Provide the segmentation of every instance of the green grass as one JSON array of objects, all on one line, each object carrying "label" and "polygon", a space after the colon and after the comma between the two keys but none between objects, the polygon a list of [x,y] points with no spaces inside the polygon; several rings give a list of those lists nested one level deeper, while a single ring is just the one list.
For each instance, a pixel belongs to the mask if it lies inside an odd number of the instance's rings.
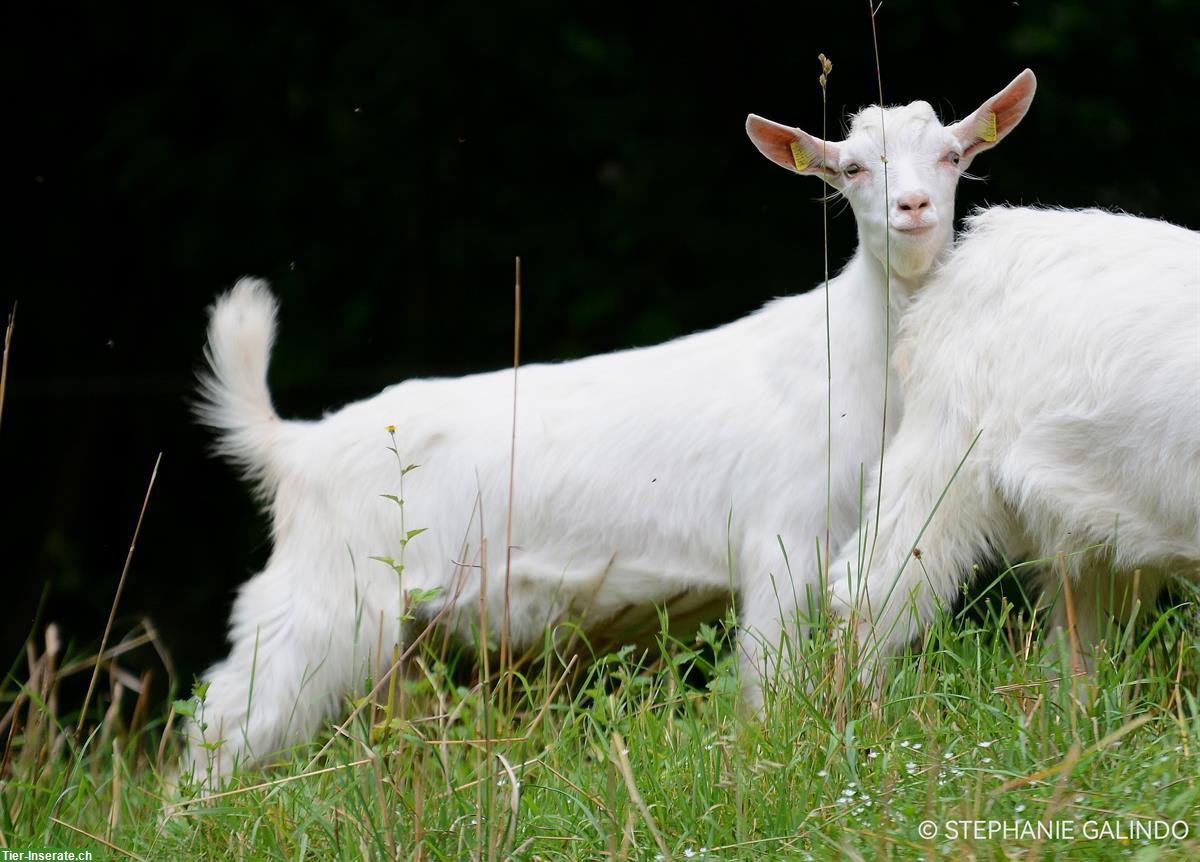
[{"label": "green grass", "polygon": [[[888,664],[878,701],[839,672],[839,644],[822,634],[799,650],[797,678],[769,689],[766,720],[745,717],[737,705],[736,662],[719,628],[704,627],[695,642],[668,641],[661,656],[626,650],[571,664],[548,647],[536,661],[460,682],[430,649],[406,667],[404,684],[385,684],[347,725],[214,793],[185,781],[172,809],[163,783],[176,749],[164,719],[148,723],[112,706],[111,688],[77,743],[74,716],[58,716],[54,702],[60,675],[50,657],[30,648],[27,681],[5,686],[6,738],[0,818],[4,846],[91,849],[97,858],[192,859],[672,859],[1199,858],[1200,824],[1200,648],[1188,603],[1134,628],[1114,657],[1103,656],[1093,685],[1053,682],[1070,674],[1070,664],[1000,598],[986,614],[945,616],[908,655]],[[1188,838],[1087,840],[1085,828],[1124,829],[1139,818],[1187,822]],[[1056,825],[1054,837],[973,834],[963,820]],[[917,829],[923,819],[938,823],[938,836],[926,840]],[[467,655],[458,674],[477,664]]]}]

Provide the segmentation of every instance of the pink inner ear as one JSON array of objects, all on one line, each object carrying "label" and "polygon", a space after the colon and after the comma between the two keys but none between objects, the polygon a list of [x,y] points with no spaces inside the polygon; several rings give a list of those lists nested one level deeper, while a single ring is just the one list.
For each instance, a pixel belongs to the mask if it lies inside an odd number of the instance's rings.
[{"label": "pink inner ear", "polygon": [[1031,104],[1036,88],[1036,80],[1032,72],[1027,69],[991,100],[990,109],[995,114],[998,139],[1008,133],[1023,117]]},{"label": "pink inner ear", "polygon": [[[759,151],[770,160],[794,172],[823,174],[828,172],[821,164],[822,142],[799,129],[782,125],[751,114],[747,119],[746,128],[748,135]],[[824,149],[826,161],[831,163],[836,161],[837,155],[836,145],[825,143]],[[793,151],[793,144],[797,145],[802,154],[808,156],[807,163],[802,157],[799,161],[802,167],[798,169],[798,161]]]},{"label": "pink inner ear", "polygon": [[986,102],[968,117],[950,128],[963,146],[965,157],[981,150],[988,148],[1001,140],[1017,125],[1027,112],[1036,90],[1036,79],[1031,70],[1026,69],[1005,88]]}]

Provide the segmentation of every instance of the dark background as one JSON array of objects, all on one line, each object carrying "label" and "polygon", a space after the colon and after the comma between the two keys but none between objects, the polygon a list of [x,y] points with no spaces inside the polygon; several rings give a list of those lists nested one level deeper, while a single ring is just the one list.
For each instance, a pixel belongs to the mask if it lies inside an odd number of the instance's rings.
[{"label": "dark background", "polygon": [[[93,649],[100,636],[155,455],[164,457],[117,621],[118,636],[145,614],[155,621],[186,679],[221,654],[231,590],[266,560],[266,525],[231,470],[205,455],[210,436],[193,424],[186,408],[201,350],[207,302],[242,273],[268,277],[282,298],[282,327],[271,382],[281,414],[308,417],[407,377],[493,368],[511,361],[512,258],[524,257],[524,359],[557,359],[658,341],[734,319],[775,296],[805,290],[821,278],[821,187],[771,166],[754,151],[741,129],[748,111],[821,133],[818,51],[835,62],[829,86],[830,137],[838,137],[844,112],[876,100],[870,17],[865,2],[723,5],[691,4],[436,3],[348,4],[315,12],[266,3],[233,10],[182,4],[80,4],[9,19],[4,37],[8,244],[0,295],[4,312],[20,301],[0,441],[5,618],[0,655],[17,656],[44,593],[40,624],[54,620],[77,650]],[[1039,93],[1023,126],[973,167],[989,180],[961,187],[959,213],[986,201],[1111,206],[1200,228],[1196,101],[1200,88],[1200,17],[1190,0],[1055,2],[885,1],[877,19],[885,102],[927,98],[945,119],[962,117],[1028,65],[1039,75]],[[847,211],[831,224],[831,260],[837,265],[854,248],[854,222]]]}]

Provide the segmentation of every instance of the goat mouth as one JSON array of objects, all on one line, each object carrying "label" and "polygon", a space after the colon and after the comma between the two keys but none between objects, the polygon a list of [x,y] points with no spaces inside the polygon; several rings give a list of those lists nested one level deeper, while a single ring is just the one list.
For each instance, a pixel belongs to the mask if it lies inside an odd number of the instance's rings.
[{"label": "goat mouth", "polygon": [[930,232],[934,229],[935,224],[929,223],[917,225],[900,227],[901,226],[893,226],[892,230],[899,234],[910,236],[920,236]]}]

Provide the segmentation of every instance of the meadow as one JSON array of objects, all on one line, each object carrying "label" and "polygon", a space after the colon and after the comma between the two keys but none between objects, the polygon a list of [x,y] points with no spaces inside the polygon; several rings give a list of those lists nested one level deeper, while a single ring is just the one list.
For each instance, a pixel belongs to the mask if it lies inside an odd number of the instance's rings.
[{"label": "meadow", "polygon": [[154,632],[135,632],[100,656],[99,700],[85,717],[59,714],[57,691],[65,678],[95,669],[95,657],[60,657],[53,629],[29,641],[26,654],[5,680],[0,828],[5,849],[91,850],[94,858],[171,859],[911,859],[1118,859],[1197,858],[1200,821],[1200,641],[1196,638],[1194,597],[1180,597],[1160,614],[1144,614],[1124,631],[1112,631],[1094,679],[1077,674],[1070,648],[1044,640],[1031,607],[993,588],[939,621],[908,654],[888,664],[878,689],[843,671],[846,643],[824,627],[792,649],[796,677],[772,681],[761,720],[740,708],[730,624],[701,625],[693,638],[658,634],[653,648],[593,649],[579,633],[563,625],[534,653],[513,657],[456,648],[434,627],[383,669],[326,734],[219,788],[187,774],[172,788],[179,711],[204,715],[202,686],[163,715],[140,696],[131,711],[120,660],[132,648],[148,649]]}]

